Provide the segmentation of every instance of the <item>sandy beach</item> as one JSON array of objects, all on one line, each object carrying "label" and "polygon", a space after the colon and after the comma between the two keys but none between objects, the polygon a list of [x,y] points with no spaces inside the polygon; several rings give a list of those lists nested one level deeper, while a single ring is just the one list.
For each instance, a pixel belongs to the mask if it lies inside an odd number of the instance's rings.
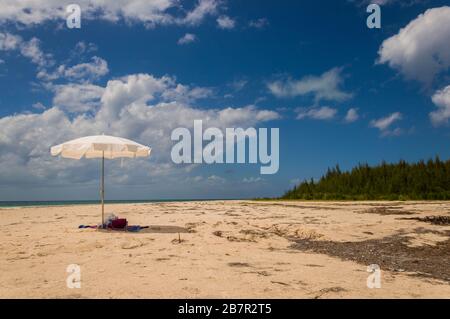
[{"label": "sandy beach", "polygon": [[[99,205],[5,208],[0,209],[0,297],[7,298],[360,298],[450,298],[450,202],[363,202],[201,201],[136,204],[122,204],[106,205],[106,211],[128,219],[130,224],[147,225],[151,227],[138,233],[78,229],[79,224],[96,225],[100,220]],[[71,264],[78,264],[81,270],[81,288],[69,289],[66,284],[67,268]],[[378,264],[381,268],[381,289],[369,289],[366,284],[369,264]]]}]

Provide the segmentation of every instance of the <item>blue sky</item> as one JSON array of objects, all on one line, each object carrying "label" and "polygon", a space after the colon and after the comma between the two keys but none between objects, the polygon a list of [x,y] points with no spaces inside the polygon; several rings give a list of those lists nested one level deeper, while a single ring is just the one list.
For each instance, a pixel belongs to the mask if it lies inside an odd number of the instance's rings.
[{"label": "blue sky", "polygon": [[[49,147],[76,137],[103,133],[127,137],[154,148],[151,159],[107,163],[107,199],[199,198],[236,198],[280,195],[300,180],[319,177],[328,167],[338,164],[346,170],[361,162],[375,164],[381,161],[416,160],[434,157],[449,158],[450,78],[450,10],[445,1],[373,1],[381,4],[381,29],[369,29],[366,25],[366,1],[174,1],[123,0],[101,6],[99,1],[80,1],[82,29],[66,28],[65,1],[6,1],[0,18],[0,200],[98,199],[98,162],[90,160],[73,161],[50,157]],[[203,119],[214,127],[264,127],[280,129],[280,169],[276,175],[259,175],[259,164],[174,165],[170,158],[170,133],[175,127],[192,125],[193,119]]]}]

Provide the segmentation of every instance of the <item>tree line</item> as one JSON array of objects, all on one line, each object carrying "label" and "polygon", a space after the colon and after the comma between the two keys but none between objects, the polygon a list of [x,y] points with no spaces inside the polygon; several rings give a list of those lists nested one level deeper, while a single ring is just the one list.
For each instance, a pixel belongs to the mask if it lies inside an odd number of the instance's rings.
[{"label": "tree line", "polygon": [[285,193],[281,198],[286,199],[321,200],[446,200],[450,199],[450,160],[442,161],[437,157],[426,162],[422,160],[416,163],[411,163],[401,160],[397,163],[389,164],[385,162],[372,167],[367,164],[360,164],[349,171],[341,171],[339,165],[328,169],[325,175],[318,180],[304,181]]}]

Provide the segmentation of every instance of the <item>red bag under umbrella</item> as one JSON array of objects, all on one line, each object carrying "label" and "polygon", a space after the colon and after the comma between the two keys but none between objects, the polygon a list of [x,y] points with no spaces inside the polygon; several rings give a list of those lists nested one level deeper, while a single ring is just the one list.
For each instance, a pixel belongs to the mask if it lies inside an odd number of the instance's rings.
[{"label": "red bag under umbrella", "polygon": [[127,227],[127,220],[124,218],[117,218],[119,219],[112,220],[111,223],[111,228],[116,229],[123,229]]}]

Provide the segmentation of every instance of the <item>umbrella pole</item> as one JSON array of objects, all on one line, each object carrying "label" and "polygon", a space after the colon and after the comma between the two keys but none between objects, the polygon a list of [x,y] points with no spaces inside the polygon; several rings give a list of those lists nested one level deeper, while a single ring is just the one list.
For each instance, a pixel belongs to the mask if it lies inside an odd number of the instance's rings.
[{"label": "umbrella pole", "polygon": [[103,150],[102,163],[102,173],[101,190],[101,195],[102,213],[102,228],[104,224],[104,152]]}]

